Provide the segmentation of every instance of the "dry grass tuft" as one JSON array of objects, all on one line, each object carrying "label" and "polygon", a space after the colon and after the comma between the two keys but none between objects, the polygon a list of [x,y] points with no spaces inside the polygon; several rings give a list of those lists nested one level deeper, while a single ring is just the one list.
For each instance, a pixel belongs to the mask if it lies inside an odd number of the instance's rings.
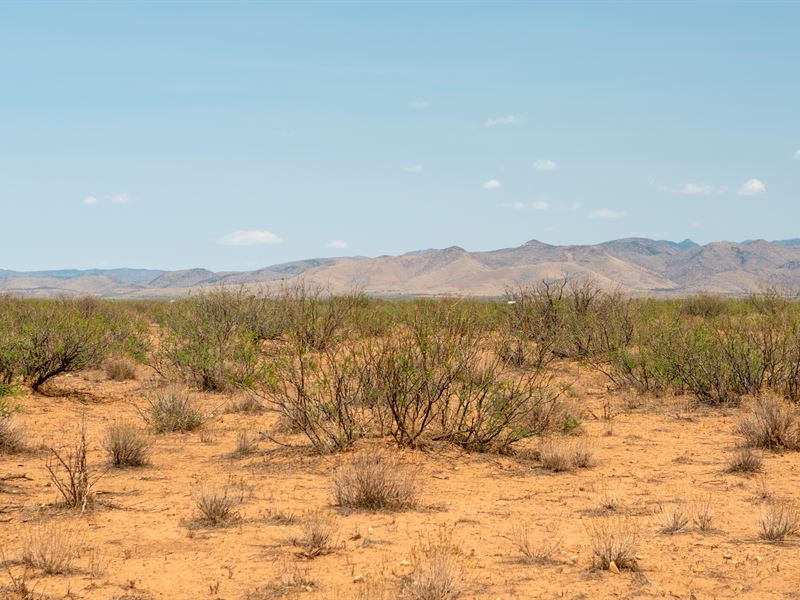
[{"label": "dry grass tuft", "polygon": [[104,365],[104,371],[107,377],[111,380],[117,381],[134,380],[136,379],[136,365],[131,361],[122,357],[116,357],[108,360]]},{"label": "dry grass tuft", "polygon": [[760,472],[763,467],[763,460],[761,456],[748,447],[736,449],[732,455],[728,460],[728,465],[726,471],[730,473],[751,473]]},{"label": "dry grass tuft", "polygon": [[306,516],[302,525],[302,532],[300,537],[293,540],[293,543],[302,549],[297,554],[302,557],[310,559],[319,556],[332,553],[336,550],[336,537],[338,529],[334,519],[331,515],[321,512],[313,512]]},{"label": "dry grass tuft", "polygon": [[226,525],[241,518],[237,509],[244,500],[244,486],[240,483],[230,481],[225,484],[216,486],[205,484],[198,484],[193,491],[193,498],[197,509],[199,513],[198,522],[207,526],[216,527]]},{"label": "dry grass tuft", "polygon": [[786,449],[795,450],[800,449],[800,416],[796,408],[781,399],[770,396],[765,396],[757,399],[737,425],[736,432],[743,437],[747,446],[756,448],[769,449]]},{"label": "dry grass tuft", "polygon": [[413,571],[404,588],[407,596],[414,600],[450,600],[460,596],[460,582],[463,577],[462,552],[458,544],[454,542],[451,529],[441,528],[434,534],[430,534],[416,545],[413,551]]},{"label": "dry grass tuft", "polygon": [[548,532],[537,541],[535,543],[531,538],[531,529],[529,525],[517,523],[512,527],[511,540],[521,556],[522,561],[528,564],[532,564],[545,563],[553,560],[553,556],[557,553],[561,545],[561,538],[552,534],[552,532]]},{"label": "dry grass tuft", "polygon": [[26,449],[25,438],[22,429],[12,422],[10,417],[0,416],[0,455],[7,454],[14,454],[22,452]]},{"label": "dry grass tuft", "polygon": [[588,468],[594,465],[594,452],[591,446],[584,439],[550,438],[542,442],[539,449],[540,462],[544,468],[554,472],[564,472],[582,468]]},{"label": "dry grass tuft", "polygon": [[344,507],[371,510],[399,510],[412,507],[416,504],[417,489],[414,474],[409,467],[399,464],[396,459],[384,453],[369,454],[365,453],[356,456],[338,468],[332,476],[331,484],[334,497],[337,504]]},{"label": "dry grass tuft", "polygon": [[637,554],[640,537],[638,526],[632,520],[621,518],[603,518],[589,526],[588,533],[594,566],[601,569],[609,569],[612,563],[619,569],[636,570],[637,566],[636,554]]},{"label": "dry grass tuft", "polygon": [[280,598],[300,592],[309,592],[314,590],[316,583],[307,568],[301,568],[299,565],[290,563],[284,558],[282,562],[281,572],[278,578],[274,581],[263,587],[258,588],[245,596],[245,600],[266,600]]},{"label": "dry grass tuft", "polygon": [[148,464],[151,447],[151,443],[140,431],[136,426],[127,421],[119,420],[107,428],[103,445],[109,457],[111,464],[117,467],[124,467],[129,466],[134,467]]},{"label": "dry grass tuft", "polygon": [[800,533],[800,512],[795,504],[784,501],[768,505],[764,508],[757,518],[757,525],[759,538],[768,541],[782,541],[787,537]]},{"label": "dry grass tuft", "polygon": [[234,452],[235,455],[240,457],[250,455],[257,449],[259,442],[259,436],[248,430],[242,429],[237,432],[236,445]]},{"label": "dry grass tuft", "polygon": [[681,504],[671,504],[669,505],[660,505],[656,517],[656,521],[658,528],[658,532],[664,534],[674,534],[685,530],[689,524],[690,520],[690,514]]},{"label": "dry grass tuft", "polygon": [[714,515],[713,506],[710,493],[697,498],[693,501],[691,507],[692,523],[700,532],[708,532],[712,530],[712,526]]},{"label": "dry grass tuft", "polygon": [[205,417],[197,407],[192,397],[186,392],[177,388],[173,388],[157,394],[155,398],[151,399],[142,416],[155,433],[179,432],[183,433],[195,430],[204,423]]},{"label": "dry grass tuft", "polygon": [[253,394],[246,394],[239,397],[235,398],[227,408],[227,412],[232,413],[257,414],[264,412],[264,406],[257,396]]},{"label": "dry grass tuft", "polygon": [[79,554],[79,546],[74,532],[56,523],[51,523],[36,527],[27,532],[24,541],[21,560],[25,566],[39,569],[45,574],[49,575],[66,573],[70,571],[73,563]]}]

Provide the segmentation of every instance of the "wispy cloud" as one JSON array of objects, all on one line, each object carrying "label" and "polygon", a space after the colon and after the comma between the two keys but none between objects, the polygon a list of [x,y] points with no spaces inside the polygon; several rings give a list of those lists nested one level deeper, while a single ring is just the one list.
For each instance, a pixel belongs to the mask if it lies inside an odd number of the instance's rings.
[{"label": "wispy cloud", "polygon": [[343,240],[333,239],[335,240],[331,240],[327,243],[327,247],[333,249],[342,249],[347,248],[349,244]]},{"label": "wispy cloud", "polygon": [[521,202],[513,202],[511,203],[505,203],[501,204],[502,207],[517,210],[524,210],[526,207],[525,203]]},{"label": "wispy cloud", "polygon": [[482,187],[485,189],[490,190],[498,189],[502,187],[502,183],[496,179],[491,179],[483,183]]},{"label": "wispy cloud", "polygon": [[799,160],[800,162],[800,150],[798,150],[794,153],[793,158],[795,160]]},{"label": "wispy cloud", "polygon": [[547,201],[543,200],[538,200],[532,204],[532,208],[536,210],[546,210],[549,208],[549,204]]},{"label": "wispy cloud", "polygon": [[595,219],[619,219],[625,217],[627,213],[624,211],[620,211],[614,210],[607,208],[601,208],[590,213],[590,218]]},{"label": "wispy cloud", "polygon": [[661,186],[659,189],[664,192],[681,195],[709,195],[721,193],[725,190],[722,186],[716,186],[708,183],[691,182],[687,183],[670,186]]},{"label": "wispy cloud", "polygon": [[555,170],[557,167],[557,163],[550,159],[538,159],[533,164],[533,168],[538,171],[546,171]]},{"label": "wispy cloud", "polygon": [[110,200],[113,204],[120,205],[129,204],[131,201],[130,197],[125,194],[119,194],[112,196]]},{"label": "wispy cloud", "polygon": [[269,245],[281,244],[282,240],[279,236],[269,231],[263,230],[237,230],[224,236],[219,239],[219,243],[223,245],[236,246]]},{"label": "wispy cloud", "polygon": [[85,205],[95,205],[98,203],[98,199],[94,196],[89,195],[85,197],[82,202]]},{"label": "wispy cloud", "polygon": [[758,195],[766,192],[766,186],[761,180],[754,178],[746,181],[741,185],[737,191],[737,195],[742,196],[749,196]]},{"label": "wispy cloud", "polygon": [[410,165],[403,168],[404,171],[411,173],[419,173],[423,172],[424,168],[423,165],[419,164],[413,164],[415,165]]},{"label": "wispy cloud", "polygon": [[486,128],[487,127],[506,126],[517,125],[521,124],[525,122],[525,117],[514,115],[508,115],[501,117],[489,118],[485,123]]},{"label": "wispy cloud", "polygon": [[410,108],[419,110],[422,109],[426,109],[430,107],[430,102],[423,100],[419,99],[415,100],[409,102],[408,105]]}]

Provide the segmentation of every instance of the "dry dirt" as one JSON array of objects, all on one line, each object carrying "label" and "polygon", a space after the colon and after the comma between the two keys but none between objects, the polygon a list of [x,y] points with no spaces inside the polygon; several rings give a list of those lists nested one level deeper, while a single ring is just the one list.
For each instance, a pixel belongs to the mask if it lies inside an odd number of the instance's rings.
[{"label": "dry dirt", "polygon": [[[141,367],[138,381],[110,382],[99,370],[59,378],[50,385],[52,396],[28,395],[18,398],[23,410],[14,420],[26,429],[29,443],[41,449],[27,454],[0,457],[0,476],[26,475],[0,483],[0,546],[5,563],[0,586],[24,572],[19,560],[24,539],[32,529],[52,521],[60,522],[80,540],[81,553],[70,574],[47,576],[29,569],[26,584],[44,597],[100,599],[238,599],[261,589],[267,599],[268,586],[278,584],[287,573],[302,572],[308,587],[288,591],[286,596],[312,599],[399,598],[403,579],[410,573],[413,547],[441,527],[451,532],[463,555],[460,599],[550,598],[779,598],[800,596],[800,545],[796,539],[780,543],[764,543],[757,538],[756,515],[766,501],[759,496],[765,484],[773,498],[796,498],[800,487],[800,453],[766,454],[764,476],[744,476],[725,473],[726,459],[737,440],[733,432],[737,411],[689,409],[683,399],[649,399],[632,408],[633,396],[607,391],[604,379],[571,365],[565,376],[573,381],[572,399],[584,412],[583,437],[595,446],[596,466],[571,472],[552,473],[521,457],[471,454],[441,446],[398,454],[417,468],[421,506],[403,512],[344,512],[333,505],[329,476],[343,456],[314,456],[299,438],[280,438],[288,447],[263,438],[254,454],[241,458],[232,457],[238,430],[269,431],[276,418],[271,414],[225,414],[230,397],[206,394],[197,396],[214,415],[199,433],[156,435],[151,466],[115,470],[107,467],[102,442],[104,427],[121,415],[140,421],[138,413],[157,382]],[[98,503],[82,515],[59,507],[45,468],[48,448],[74,442],[82,417],[86,421],[92,467],[105,472],[96,485]],[[593,569],[587,530],[608,512],[599,507],[604,496],[616,496],[620,505],[615,512],[636,522],[641,532],[639,571],[615,573]],[[192,492],[198,481],[223,483],[232,477],[242,482],[246,491],[240,520],[224,528],[198,526]],[[714,510],[713,531],[702,533],[693,528],[673,535],[659,534],[655,516],[660,505],[683,504],[710,493]],[[293,541],[307,512],[329,512],[337,525],[336,552],[308,560],[298,556]],[[522,562],[512,540],[514,525],[528,523],[535,539],[562,540],[551,561],[533,565]],[[604,401],[610,399],[617,413],[610,424],[600,418]],[[297,524],[276,523],[274,514],[295,515]],[[369,442],[358,449],[371,451],[377,443]]]}]

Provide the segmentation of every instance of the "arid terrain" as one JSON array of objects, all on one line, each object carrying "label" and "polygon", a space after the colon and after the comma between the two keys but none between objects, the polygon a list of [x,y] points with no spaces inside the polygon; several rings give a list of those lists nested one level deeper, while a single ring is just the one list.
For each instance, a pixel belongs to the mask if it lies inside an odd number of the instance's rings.
[{"label": "arid terrain", "polygon": [[[327,598],[395,598],[410,569],[415,545],[442,528],[450,532],[461,553],[461,598],[772,598],[797,597],[800,549],[796,540],[771,543],[757,539],[756,516],[772,499],[796,497],[800,479],[797,454],[766,454],[763,475],[726,474],[726,460],[737,441],[732,431],[738,411],[693,408],[687,398],[654,401],[606,391],[605,379],[572,365],[561,365],[559,376],[573,383],[571,399],[583,417],[582,436],[595,452],[594,467],[555,474],[524,455],[504,456],[465,453],[443,445],[401,453],[401,460],[415,467],[420,505],[403,511],[346,511],[334,505],[329,480],[334,467],[348,456],[317,456],[301,443],[288,448],[263,438],[248,456],[235,456],[237,431],[268,432],[274,417],[224,412],[235,398],[218,394],[201,395],[203,405],[215,414],[199,432],[157,435],[149,467],[109,469],[101,443],[105,427],[122,415],[135,421],[156,380],[142,367],[135,382],[111,382],[98,370],[54,380],[51,396],[25,395],[18,421],[36,447],[59,446],[77,437],[79,424],[85,418],[91,468],[102,475],[96,485],[98,503],[81,515],[57,506],[58,496],[47,475],[45,450],[0,458],[0,475],[7,477],[0,489],[2,550],[9,569],[19,578],[23,570],[15,561],[29,532],[58,522],[78,543],[81,550],[72,570],[64,575],[43,576],[31,569],[26,584],[44,597],[100,599],[123,598],[244,598],[274,584],[274,597]],[[595,522],[617,515],[634,521],[640,534],[638,571],[615,573],[594,568],[587,532]],[[221,484],[231,477],[241,481],[245,490],[240,519],[220,528],[200,525],[191,492],[198,481]],[[328,513],[335,527],[332,552],[309,560],[291,540],[301,535],[303,521],[312,510]],[[711,529],[702,533],[692,524],[676,534],[659,533],[658,507],[677,505],[687,510],[708,495],[714,516]],[[552,556],[540,563],[526,564],[515,543],[516,524],[529,524],[533,544],[555,544]],[[282,580],[301,572],[308,588],[280,590]],[[613,419],[594,418],[608,401],[613,408]],[[382,443],[364,443],[354,452],[371,452]]]},{"label": "arid terrain", "polygon": [[304,281],[323,286],[337,294],[356,288],[375,296],[456,296],[501,297],[508,288],[548,279],[568,277],[594,280],[605,287],[636,294],[685,295],[689,293],[706,292],[741,296],[771,286],[792,288],[800,286],[800,242],[793,240],[774,241],[716,242],[700,246],[689,239],[679,243],[641,238],[628,238],[592,245],[556,246],[533,240],[518,247],[482,252],[471,252],[459,247],[417,251],[398,256],[326,258],[305,260],[270,266],[255,271],[217,273],[200,268],[177,271],[133,269],[43,271],[25,273],[0,270],[0,291],[38,297],[91,294],[103,297],[177,298],[192,290],[245,285],[252,289],[267,288]]}]

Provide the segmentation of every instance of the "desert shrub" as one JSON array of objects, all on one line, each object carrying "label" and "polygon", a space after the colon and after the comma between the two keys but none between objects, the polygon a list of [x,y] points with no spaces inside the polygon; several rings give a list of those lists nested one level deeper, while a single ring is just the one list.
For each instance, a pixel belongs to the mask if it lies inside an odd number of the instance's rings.
[{"label": "desert shrub", "polygon": [[543,467],[554,472],[562,472],[569,471],[579,468],[587,468],[594,465],[594,454],[592,449],[585,440],[580,440],[552,437],[541,442],[539,449],[539,459]]},{"label": "desert shrub", "polygon": [[416,502],[417,489],[414,473],[410,468],[401,464],[395,459],[384,453],[362,453],[342,465],[333,473],[331,481],[332,490],[337,505],[349,508],[372,510],[399,510],[414,506]]},{"label": "desert shrub", "polygon": [[451,600],[458,597],[461,591],[460,585],[463,575],[463,563],[462,552],[458,544],[454,540],[450,529],[441,528],[425,537],[420,539],[413,549],[412,556],[413,571],[405,584],[404,590],[407,595],[414,600]]},{"label": "desert shrub", "polygon": [[744,438],[745,444],[750,447],[768,449],[800,449],[800,415],[796,409],[783,401],[772,396],[759,397],[741,419],[736,428],[737,433]]},{"label": "desert shrub", "polygon": [[50,575],[68,573],[79,554],[80,545],[74,532],[56,523],[51,523],[32,528],[26,534],[24,538],[21,560],[28,567],[39,569],[45,574]]},{"label": "desert shrub", "polygon": [[61,451],[51,448],[51,457],[46,466],[50,480],[60,494],[64,505],[70,508],[79,509],[83,512],[94,501],[93,487],[102,474],[90,470],[87,459],[87,448],[85,430],[85,424],[82,423],[78,441],[74,448],[66,451]]},{"label": "desert shrub", "polygon": [[94,301],[87,299],[19,302],[14,308],[12,342],[4,345],[6,350],[0,352],[5,357],[0,359],[5,364],[6,380],[11,376],[18,375],[35,390],[55,376],[99,366],[111,350],[119,344],[124,337],[123,322],[115,318]]},{"label": "desert shrub", "polygon": [[248,296],[242,289],[235,291],[222,288],[213,291],[201,292],[182,302],[178,303],[164,315],[161,325],[163,335],[158,348],[151,356],[151,364],[163,377],[170,378],[174,375],[190,385],[205,391],[224,390],[238,386],[251,386],[262,376],[264,367],[259,349],[258,337],[252,329],[252,319],[246,309]]},{"label": "desert shrub", "polygon": [[313,558],[334,552],[336,548],[336,537],[338,529],[332,516],[322,512],[313,512],[306,515],[302,524],[300,537],[296,538],[293,543],[300,548],[299,554],[305,558]]},{"label": "desert shrub", "polygon": [[114,357],[105,362],[104,367],[104,371],[107,377],[112,380],[117,381],[133,380],[136,379],[136,365],[130,360],[123,357]]},{"label": "desert shrub", "polygon": [[329,294],[322,288],[302,281],[284,288],[280,298],[288,310],[288,337],[299,351],[323,351],[333,346],[346,331],[347,326],[353,319],[358,310],[364,303],[364,296],[357,292],[336,296]]},{"label": "desert shrub", "polygon": [[103,446],[107,453],[111,464],[116,467],[141,466],[148,464],[151,447],[151,443],[140,431],[137,427],[128,421],[118,420],[107,428]]},{"label": "desert shrub", "polygon": [[736,448],[727,460],[727,471],[731,473],[753,473],[761,471],[763,464],[763,460],[761,456],[753,452],[751,448]]},{"label": "desert shrub", "polygon": [[278,411],[288,430],[302,432],[318,452],[327,453],[346,449],[363,434],[363,425],[361,416],[371,390],[372,374],[370,369],[357,352],[350,349],[336,349],[330,348],[318,354],[310,354],[299,348],[299,355],[280,362],[276,367],[277,386],[265,389],[265,397]]},{"label": "desert shrub", "polygon": [[7,454],[15,454],[24,451],[26,447],[24,431],[12,421],[11,417],[0,415],[0,455]]},{"label": "desert shrub", "polygon": [[674,534],[685,530],[689,523],[691,518],[689,513],[681,504],[673,504],[669,505],[660,505],[656,517],[657,528],[659,533],[666,534]]},{"label": "desert shrub", "polygon": [[800,512],[795,505],[785,501],[778,502],[765,506],[757,517],[757,527],[759,538],[769,541],[782,541],[787,537],[800,533]]},{"label": "desert shrub", "polygon": [[681,311],[685,316],[699,317],[707,319],[721,316],[727,312],[728,308],[726,300],[722,296],[706,293],[701,293],[686,298],[680,302]]},{"label": "desert shrub", "polygon": [[224,484],[218,485],[203,483],[196,484],[192,492],[192,496],[198,513],[198,523],[212,527],[218,527],[239,519],[240,515],[237,509],[244,500],[244,487],[241,483],[231,480]]},{"label": "desert shrub", "polygon": [[588,537],[595,567],[606,570],[614,568],[636,570],[637,566],[637,556],[640,538],[639,530],[635,523],[629,519],[612,517],[600,519],[588,526]]},{"label": "desert shrub", "polygon": [[511,540],[519,553],[522,561],[528,564],[544,563],[552,560],[554,555],[558,552],[561,544],[561,538],[552,534],[552,532],[548,532],[541,536],[540,540],[533,540],[530,526],[523,523],[517,523],[512,527]]},{"label": "desert shrub", "polygon": [[205,422],[205,415],[198,409],[194,400],[189,394],[178,388],[171,388],[164,391],[156,393],[154,397],[150,399],[145,409],[140,413],[147,424],[155,433],[179,432],[184,433],[198,429]]}]

